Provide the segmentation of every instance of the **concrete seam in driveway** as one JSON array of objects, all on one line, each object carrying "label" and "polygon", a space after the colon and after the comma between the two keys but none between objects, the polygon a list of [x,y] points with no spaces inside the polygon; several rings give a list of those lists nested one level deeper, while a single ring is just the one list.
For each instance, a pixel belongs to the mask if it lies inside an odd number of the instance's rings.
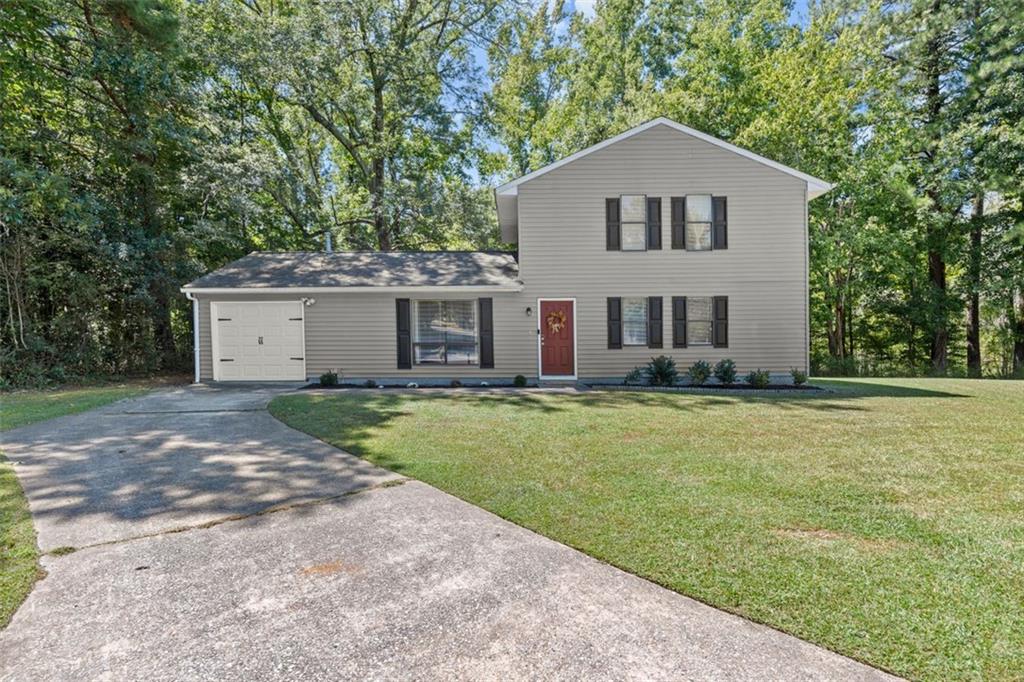
[{"label": "concrete seam in driveway", "polygon": [[77,547],[71,546],[57,548],[43,553],[48,556],[61,556],[70,552],[60,550],[69,550],[78,551],[152,538],[164,535],[183,533],[198,530],[204,530],[227,523],[334,502],[342,498],[354,495],[362,494],[375,490],[401,485],[414,479],[399,478],[345,492],[340,494],[312,500],[280,504],[246,514],[231,515],[192,525],[169,528],[150,533],[94,543]]}]

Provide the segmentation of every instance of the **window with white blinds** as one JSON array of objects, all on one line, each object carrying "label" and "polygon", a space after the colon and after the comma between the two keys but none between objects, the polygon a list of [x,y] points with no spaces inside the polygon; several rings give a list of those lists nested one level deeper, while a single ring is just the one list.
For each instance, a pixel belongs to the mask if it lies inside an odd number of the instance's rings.
[{"label": "window with white blinds", "polygon": [[477,314],[477,302],[473,300],[421,300],[415,302],[415,317],[413,346],[414,352],[414,361],[418,364],[477,364],[479,356]]},{"label": "window with white blinds", "polygon": [[688,297],[686,301],[687,324],[687,341],[689,345],[710,345],[713,341],[713,297]]},{"label": "window with white blinds", "polygon": [[647,345],[647,299],[643,297],[634,297],[630,298],[622,298],[622,344],[627,346],[632,345]]}]

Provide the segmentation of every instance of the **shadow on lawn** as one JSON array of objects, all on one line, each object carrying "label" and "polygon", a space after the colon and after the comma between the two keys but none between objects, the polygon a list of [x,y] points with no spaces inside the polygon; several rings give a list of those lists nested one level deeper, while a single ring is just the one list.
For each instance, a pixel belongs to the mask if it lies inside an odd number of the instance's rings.
[{"label": "shadow on lawn", "polygon": [[[487,392],[459,390],[454,391],[428,390],[374,392],[354,391],[311,397],[312,402],[342,398],[337,410],[344,415],[329,425],[302,409],[289,409],[286,397],[279,408],[271,410],[291,425],[361,455],[368,454],[363,444],[375,431],[393,420],[410,413],[409,403],[425,401],[442,401],[475,408],[509,409],[526,413],[552,414],[567,413],[581,407],[604,409],[633,409],[639,406],[687,412],[700,412],[740,404],[764,404],[787,410],[809,410],[827,412],[863,412],[870,408],[858,402],[870,398],[967,398],[971,396],[933,389],[877,383],[833,381],[824,383],[831,390],[772,394],[652,392],[640,391],[603,391],[598,389],[574,393],[496,390]],[[385,466],[391,464],[377,460]]]}]

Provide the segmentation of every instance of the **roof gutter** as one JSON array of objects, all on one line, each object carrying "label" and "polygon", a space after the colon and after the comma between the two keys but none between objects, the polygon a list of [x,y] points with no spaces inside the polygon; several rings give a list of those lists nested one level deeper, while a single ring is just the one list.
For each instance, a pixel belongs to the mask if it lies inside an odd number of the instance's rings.
[{"label": "roof gutter", "polygon": [[508,285],[441,285],[397,286],[345,286],[321,287],[181,287],[180,291],[190,298],[195,295],[210,295],[231,294],[238,295],[261,294],[317,294],[340,293],[474,293],[497,292],[521,292],[525,286],[520,282]]}]

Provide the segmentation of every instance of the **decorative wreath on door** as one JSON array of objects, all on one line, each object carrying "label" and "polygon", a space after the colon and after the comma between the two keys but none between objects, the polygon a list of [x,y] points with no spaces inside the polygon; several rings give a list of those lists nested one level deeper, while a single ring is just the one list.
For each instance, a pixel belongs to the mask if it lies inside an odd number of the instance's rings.
[{"label": "decorative wreath on door", "polygon": [[564,312],[559,310],[556,310],[549,313],[546,317],[546,322],[551,333],[558,333],[567,325],[567,318]]}]

